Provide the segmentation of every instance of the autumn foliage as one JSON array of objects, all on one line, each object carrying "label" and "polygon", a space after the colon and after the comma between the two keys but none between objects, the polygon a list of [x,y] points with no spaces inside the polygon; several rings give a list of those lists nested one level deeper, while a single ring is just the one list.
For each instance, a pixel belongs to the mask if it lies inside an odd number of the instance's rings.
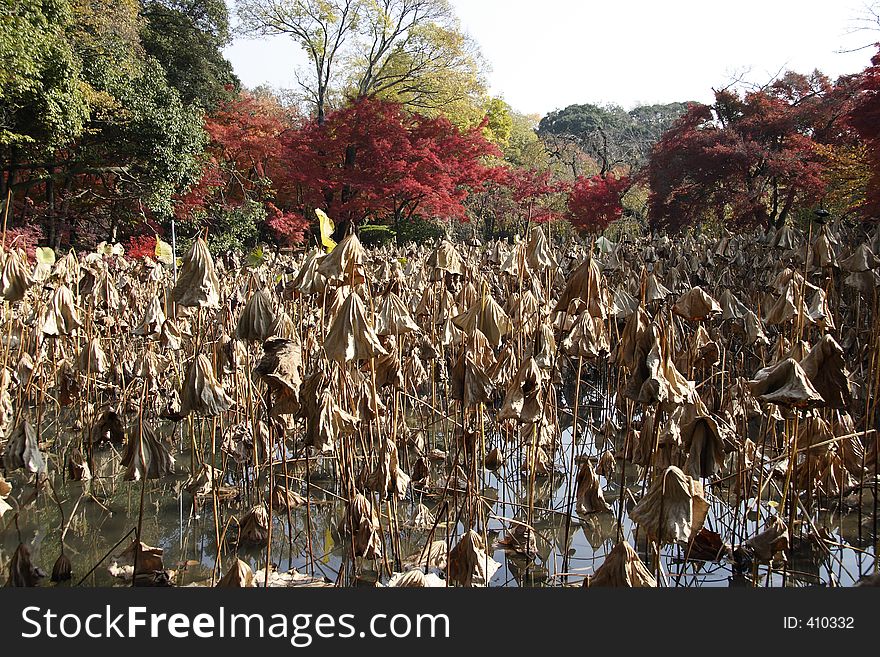
[{"label": "autumn foliage", "polygon": [[605,176],[580,177],[574,182],[568,200],[566,217],[575,227],[592,232],[601,231],[623,215],[622,198],[632,184],[631,177],[624,175],[609,174]]},{"label": "autumn foliage", "polygon": [[336,220],[361,223],[366,220],[395,223],[418,214],[434,218],[464,218],[468,191],[477,187],[493,176],[493,169],[484,159],[501,153],[483,137],[481,125],[462,133],[444,117],[430,118],[406,113],[399,104],[373,99],[362,99],[327,115],[325,123],[312,121],[285,135],[283,160],[285,168],[280,186],[286,206],[305,212],[319,206]]},{"label": "autumn foliage", "polygon": [[850,122],[856,130],[864,143],[870,170],[870,175],[865,206],[865,212],[876,217],[880,212],[880,49],[872,59],[872,65],[865,70],[859,82],[857,97],[849,117]]}]

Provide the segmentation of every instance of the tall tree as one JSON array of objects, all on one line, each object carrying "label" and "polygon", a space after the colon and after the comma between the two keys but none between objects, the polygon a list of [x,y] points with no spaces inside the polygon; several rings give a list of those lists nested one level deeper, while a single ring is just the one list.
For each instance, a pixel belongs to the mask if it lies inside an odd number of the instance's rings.
[{"label": "tall tree", "polygon": [[780,227],[795,210],[819,203],[826,193],[826,169],[817,144],[834,143],[845,138],[842,126],[846,93],[837,93],[849,86],[845,79],[836,86],[819,73],[808,76],[789,74],[764,87],[742,94],[726,89],[717,91],[713,106],[693,104],[685,115],[663,137],[654,149],[647,171],[650,186],[649,213],[652,224],[675,229],[709,219],[741,225],[762,225],[769,228]]},{"label": "tall tree", "polygon": [[340,75],[339,65],[344,49],[353,36],[359,19],[360,0],[239,0],[236,6],[242,29],[248,33],[260,35],[284,35],[293,39],[307,54],[311,69],[303,76],[297,76],[300,86],[314,105],[318,122],[323,123],[326,115],[332,86]]},{"label": "tall tree", "polygon": [[223,100],[227,100],[240,84],[222,50],[229,42],[230,38],[227,6],[223,0],[145,0],[141,14],[145,20],[142,32],[142,40],[145,51],[163,66],[169,85],[176,89],[185,105],[197,104],[209,112]]},{"label": "tall tree", "polygon": [[[481,106],[484,87],[479,78],[476,47],[461,31],[447,0],[239,0],[237,9],[242,28],[247,33],[263,35],[287,35],[303,48],[308,57],[310,70],[304,75],[298,75],[298,82],[315,110],[318,121],[323,122],[334,95],[356,98],[377,97],[403,104],[409,109],[427,115],[445,112],[472,110],[474,103]],[[482,114],[475,118],[471,116],[460,124],[480,122]]]},{"label": "tall tree", "polygon": [[864,210],[867,216],[880,217],[880,49],[871,60],[871,65],[863,72],[858,82],[858,94],[854,105],[849,114],[849,121],[863,140],[869,166],[870,176]]}]

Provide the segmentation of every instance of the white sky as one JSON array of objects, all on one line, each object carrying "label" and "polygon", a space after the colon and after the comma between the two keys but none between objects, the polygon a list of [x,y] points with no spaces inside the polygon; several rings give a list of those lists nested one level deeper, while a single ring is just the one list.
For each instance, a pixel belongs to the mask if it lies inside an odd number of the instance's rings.
[{"label": "white sky", "polygon": [[[485,74],[493,95],[501,96],[517,111],[542,114],[575,103],[616,103],[628,109],[636,105],[691,100],[711,102],[713,87],[723,86],[739,73],[751,81],[765,83],[781,69],[807,73],[817,68],[832,77],[864,69],[875,50],[871,48],[849,53],[839,52],[880,41],[880,31],[853,32],[871,0],[740,0],[736,3],[690,0],[451,0],[466,32],[476,40],[490,68]],[[237,39],[225,52],[245,86],[252,87],[265,83],[280,89],[296,87],[293,69],[305,60],[300,49],[288,39],[281,37],[256,41]]]}]

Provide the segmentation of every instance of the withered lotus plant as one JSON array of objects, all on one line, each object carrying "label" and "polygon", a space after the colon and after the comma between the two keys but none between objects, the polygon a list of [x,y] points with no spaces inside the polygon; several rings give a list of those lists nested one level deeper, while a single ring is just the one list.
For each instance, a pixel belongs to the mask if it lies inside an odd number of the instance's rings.
[{"label": "withered lotus plant", "polygon": [[826,334],[812,348],[808,354],[800,361],[800,365],[812,385],[825,401],[825,407],[843,409],[848,407],[852,399],[851,386],[848,372],[843,356],[843,349],[831,335]]},{"label": "withered lotus plant", "polygon": [[3,455],[3,466],[8,471],[13,471],[21,468],[31,473],[44,473],[48,469],[45,458],[39,447],[38,438],[35,428],[28,420],[23,419],[12,433],[6,444]]},{"label": "withered lotus plant", "polygon": [[253,293],[246,304],[237,323],[236,334],[239,339],[249,341],[264,341],[272,335],[272,330],[276,317],[269,292],[263,288]]},{"label": "withered lotus plant", "polygon": [[13,555],[9,563],[9,574],[6,585],[8,587],[35,587],[45,575],[39,568],[32,563],[30,549],[24,543],[20,543]]},{"label": "withered lotus plant", "polygon": [[7,301],[12,302],[20,301],[34,282],[28,270],[25,260],[18,251],[14,250],[7,253],[0,278],[0,296]]},{"label": "withered lotus plant", "polygon": [[143,479],[158,479],[174,472],[174,460],[166,445],[156,433],[147,421],[142,418],[129,432],[126,448],[121,460],[121,465],[127,469],[124,477],[125,481],[139,481]]},{"label": "withered lotus plant", "polygon": [[669,466],[666,470],[653,479],[644,497],[630,512],[631,519],[645,530],[648,536],[659,544],[687,543],[702,527],[709,509],[709,504],[705,498],[702,484],[686,474],[676,466]]},{"label": "withered lotus plant", "polygon": [[800,408],[820,406],[825,404],[825,400],[812,384],[800,364],[793,359],[788,358],[778,363],[759,370],[749,384],[752,394],[762,401]]},{"label": "withered lotus plant", "polygon": [[292,414],[298,412],[300,405],[299,396],[302,383],[302,347],[292,340],[278,337],[273,337],[265,341],[263,345],[263,356],[253,372],[266,383],[274,395],[272,409],[273,415],[284,414]]},{"label": "withered lotus plant", "polygon": [[446,570],[449,581],[454,584],[465,587],[478,586],[486,586],[500,566],[486,551],[486,546],[482,536],[473,530],[468,530],[456,545],[449,552],[448,562]]},{"label": "withered lotus plant", "polygon": [[252,507],[239,521],[239,540],[242,545],[251,546],[264,545],[268,542],[270,518],[265,506],[261,504]]},{"label": "withered lotus plant", "polygon": [[323,345],[325,352],[330,360],[342,363],[359,360],[367,360],[387,353],[380,341],[372,325],[366,316],[366,311],[362,298],[355,292],[351,292],[340,309],[327,334]]},{"label": "withered lotus plant", "polygon": [[381,559],[383,552],[383,543],[378,514],[371,501],[361,493],[357,493],[346,505],[346,512],[338,528],[340,535],[351,536],[353,543],[355,556],[362,556],[367,559]]},{"label": "withered lotus plant", "polygon": [[203,354],[198,354],[192,360],[188,368],[181,392],[181,403],[180,414],[185,417],[191,413],[195,413],[208,417],[216,416],[230,408],[234,402],[226,393],[220,383],[215,376],[213,367],[207,357]]},{"label": "withered lotus plant", "polygon": [[601,565],[596,569],[595,573],[584,580],[584,587],[618,587],[637,588],[648,587],[652,588],[657,586],[656,580],[641,560],[635,550],[626,541],[620,541],[610,551]]},{"label": "withered lotus plant", "polygon": [[329,282],[349,284],[353,286],[364,282],[364,262],[366,258],[366,253],[357,235],[351,234],[341,240],[335,248],[321,260],[316,271]]},{"label": "withered lotus plant", "polygon": [[576,499],[577,503],[576,510],[579,515],[588,515],[592,513],[606,512],[612,510],[605,500],[599,477],[593,469],[590,459],[585,459],[579,467],[576,477]]},{"label": "withered lotus plant", "polygon": [[250,566],[245,562],[240,559],[236,559],[234,564],[230,567],[226,574],[217,582],[216,587],[221,588],[248,588],[254,586],[254,573]]},{"label": "withered lotus plant", "polygon": [[215,270],[214,262],[207,245],[201,237],[194,240],[182,263],[175,286],[172,290],[172,300],[180,306],[189,307],[215,308],[220,306],[220,285]]},{"label": "withered lotus plant", "polygon": [[61,284],[55,291],[49,304],[44,310],[41,321],[41,330],[43,334],[50,336],[70,335],[82,326],[75,304],[73,294],[67,286]]}]

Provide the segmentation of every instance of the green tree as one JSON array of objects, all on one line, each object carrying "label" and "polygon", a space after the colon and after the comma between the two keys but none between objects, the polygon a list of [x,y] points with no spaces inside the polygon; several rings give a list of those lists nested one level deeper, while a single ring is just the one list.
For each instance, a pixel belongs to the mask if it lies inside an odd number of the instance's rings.
[{"label": "green tree", "polygon": [[66,145],[81,134],[88,112],[86,97],[80,81],[81,66],[67,37],[71,21],[71,9],[67,0],[0,0],[0,163],[2,170],[0,177],[0,193],[5,201],[6,191],[14,186],[20,177],[20,165],[23,160],[41,159],[53,150]]},{"label": "green tree", "polygon": [[197,104],[207,111],[213,110],[221,101],[229,99],[240,87],[240,82],[233,72],[231,64],[223,55],[222,50],[230,41],[227,6],[223,0],[146,0],[141,13],[145,20],[141,35],[145,51],[163,66],[169,85],[177,90],[185,105]]}]

